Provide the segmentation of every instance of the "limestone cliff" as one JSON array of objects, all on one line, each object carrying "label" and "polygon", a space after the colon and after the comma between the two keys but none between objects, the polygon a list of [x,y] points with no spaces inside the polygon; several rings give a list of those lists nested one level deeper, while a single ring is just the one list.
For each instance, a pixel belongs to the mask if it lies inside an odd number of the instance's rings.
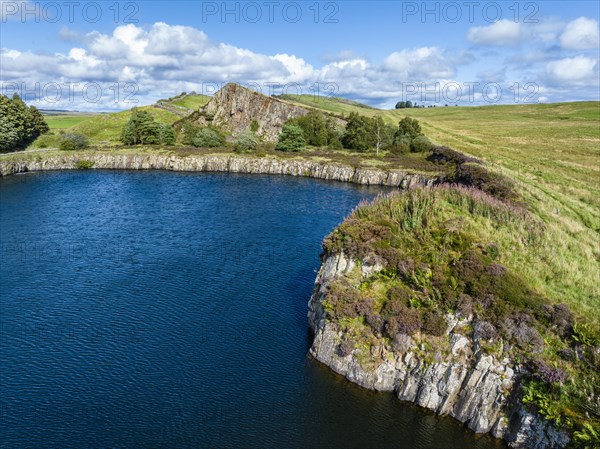
[{"label": "limestone cliff", "polygon": [[366,365],[357,355],[355,350],[345,354],[339,347],[343,336],[336,324],[330,320],[322,305],[332,281],[360,268],[363,279],[382,268],[375,263],[360,266],[342,253],[336,255],[326,256],[317,277],[314,290],[309,303],[309,323],[314,333],[314,340],[310,352],[315,358],[356,384],[369,389],[392,392],[401,400],[409,401],[440,414],[447,414],[466,424],[469,428],[478,433],[490,433],[496,437],[505,439],[511,447],[533,449],[550,449],[563,448],[569,441],[568,435],[556,429],[546,420],[525,410],[516,398],[519,386],[520,368],[506,359],[500,360],[479,350],[476,341],[458,330],[470,324],[470,318],[464,319],[451,315],[446,316],[450,349],[448,356],[432,361],[425,360],[420,349],[409,336],[405,336],[405,350],[401,353],[382,343],[376,347],[371,347],[371,357],[377,362]]},{"label": "limestone cliff", "polygon": [[156,169],[178,171],[243,173],[299,176],[369,185],[379,185],[404,188],[434,184],[434,178],[401,170],[383,170],[355,168],[343,165],[322,163],[299,159],[283,159],[268,157],[251,157],[226,155],[184,156],[138,153],[113,153],[89,151],[81,154],[47,155],[40,153],[34,156],[30,155],[20,157],[8,156],[6,160],[0,159],[0,176],[36,171],[77,169],[82,167],[82,162],[87,168],[100,169],[116,169],[141,170]]},{"label": "limestone cliff", "polygon": [[235,135],[249,129],[254,119],[258,125],[256,134],[264,140],[270,142],[276,142],[283,125],[286,120],[308,114],[311,110],[275,98],[264,95],[231,82],[220,89],[204,107],[186,119],[199,126],[206,126],[213,124]]}]

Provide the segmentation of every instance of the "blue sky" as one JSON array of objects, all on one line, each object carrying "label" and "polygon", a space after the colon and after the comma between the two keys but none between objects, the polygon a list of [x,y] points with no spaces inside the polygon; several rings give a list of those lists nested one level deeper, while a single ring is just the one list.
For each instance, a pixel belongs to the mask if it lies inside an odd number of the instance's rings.
[{"label": "blue sky", "polygon": [[390,107],[401,98],[428,104],[475,104],[599,100],[599,7],[596,1],[572,2],[372,2],[350,1],[328,2],[201,2],[197,1],[85,2],[28,2],[0,0],[1,11],[0,52],[0,74],[3,94],[18,90],[33,104],[43,107],[89,110],[111,110],[131,107],[132,100],[144,104],[185,91],[210,92],[227,81],[236,81],[264,91],[315,93],[318,85],[320,95],[334,94],[360,100],[375,106]]}]

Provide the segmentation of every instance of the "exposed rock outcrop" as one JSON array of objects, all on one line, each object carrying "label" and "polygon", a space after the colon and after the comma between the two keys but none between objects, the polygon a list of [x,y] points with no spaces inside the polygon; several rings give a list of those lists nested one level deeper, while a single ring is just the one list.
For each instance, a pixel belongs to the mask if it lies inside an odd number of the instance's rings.
[{"label": "exposed rock outcrop", "polygon": [[0,176],[33,171],[79,169],[82,161],[96,169],[156,169],[176,171],[246,173],[300,176],[370,185],[379,185],[404,188],[434,184],[434,178],[399,170],[388,171],[356,168],[342,165],[321,163],[297,159],[279,159],[267,157],[259,158],[226,155],[186,156],[151,154],[125,154],[90,151],[82,154],[68,154],[57,156],[48,156],[40,153],[34,157],[28,155],[22,159],[12,156],[7,160],[0,159]]},{"label": "exposed rock outcrop", "polygon": [[270,142],[276,142],[285,121],[292,118],[300,117],[309,113],[310,109],[301,107],[288,102],[267,96],[233,83],[229,83],[219,90],[207,104],[187,119],[198,126],[206,126],[213,124],[235,135],[249,129],[254,119],[259,126],[255,133],[264,140]]},{"label": "exposed rock outcrop", "polygon": [[[331,281],[350,273],[358,263],[342,254],[326,256],[317,277],[314,290],[309,303],[309,324],[314,333],[314,340],[310,352],[312,356],[349,380],[363,387],[374,390],[394,392],[399,399],[412,402],[440,414],[447,414],[466,424],[469,428],[478,433],[490,433],[496,437],[505,439],[512,447],[532,449],[561,449],[570,441],[567,434],[555,428],[544,418],[526,411],[513,394],[519,386],[519,367],[514,365],[508,360],[499,360],[476,349],[471,336],[462,335],[458,330],[470,321],[451,315],[447,316],[450,347],[449,355],[440,361],[426,362],[419,354],[419,348],[413,344],[411,337],[407,336],[408,350],[399,354],[382,342],[378,348],[370,348],[376,362],[364,367],[354,350],[345,355],[339,348],[343,336],[337,325],[329,319],[322,305]],[[366,272],[361,266],[362,277],[372,274],[375,264],[369,264]]]}]

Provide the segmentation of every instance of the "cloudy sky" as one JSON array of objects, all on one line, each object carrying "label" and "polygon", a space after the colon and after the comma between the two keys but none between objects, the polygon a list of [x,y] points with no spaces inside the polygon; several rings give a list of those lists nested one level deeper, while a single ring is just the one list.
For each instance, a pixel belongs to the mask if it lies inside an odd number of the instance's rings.
[{"label": "cloudy sky", "polygon": [[0,0],[0,81],[4,95],[17,91],[30,103],[45,108],[85,110],[118,110],[191,91],[210,94],[227,82],[238,82],[268,94],[293,93],[343,96],[380,107],[392,107],[400,99],[425,104],[443,103],[467,105],[586,100],[599,100],[599,7],[597,1],[500,2],[362,2],[358,1],[308,2],[105,1],[29,2]]}]

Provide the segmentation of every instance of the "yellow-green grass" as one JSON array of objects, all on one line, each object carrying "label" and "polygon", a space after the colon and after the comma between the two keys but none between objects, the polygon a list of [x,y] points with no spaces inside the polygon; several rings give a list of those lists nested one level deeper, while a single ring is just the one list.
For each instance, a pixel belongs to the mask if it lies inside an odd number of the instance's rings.
[{"label": "yellow-green grass", "polygon": [[[445,145],[485,160],[491,169],[501,171],[515,181],[517,189],[529,203],[532,211],[544,221],[548,237],[534,255],[515,255],[520,260],[519,268],[534,286],[555,301],[568,303],[576,312],[598,325],[600,318],[600,102],[581,102],[550,104],[506,105],[475,107],[447,107],[377,111],[340,103],[333,100],[316,98],[311,105],[333,112],[358,112],[365,115],[381,114],[389,122],[396,122],[406,115],[417,118],[422,126],[423,132],[438,144]],[[310,103],[305,97],[304,104]]]},{"label": "yellow-green grass", "polygon": [[374,115],[382,112],[381,110],[367,106],[363,104],[342,98],[321,96],[317,95],[290,95],[283,95],[278,98],[302,106],[308,106],[312,108],[316,108],[334,114],[348,114],[351,112],[357,112],[364,115]]},{"label": "yellow-green grass", "polygon": [[491,106],[473,108],[457,107],[389,111],[388,115],[399,119],[407,112],[421,122],[424,132],[437,142],[484,159],[491,167],[514,179],[518,189],[531,206],[532,210],[545,222],[547,238],[533,257],[522,257],[519,268],[535,287],[556,301],[567,303],[577,312],[598,325],[600,321],[600,165],[600,102],[575,102],[556,104]]},{"label": "yellow-green grass", "polygon": [[55,115],[45,116],[44,118],[51,130],[64,130],[68,129],[89,119],[95,115],[79,114],[77,115]]},{"label": "yellow-green grass", "polygon": [[189,109],[196,110],[203,106],[212,98],[204,95],[187,95],[176,100],[167,102],[177,106],[184,107]]}]

